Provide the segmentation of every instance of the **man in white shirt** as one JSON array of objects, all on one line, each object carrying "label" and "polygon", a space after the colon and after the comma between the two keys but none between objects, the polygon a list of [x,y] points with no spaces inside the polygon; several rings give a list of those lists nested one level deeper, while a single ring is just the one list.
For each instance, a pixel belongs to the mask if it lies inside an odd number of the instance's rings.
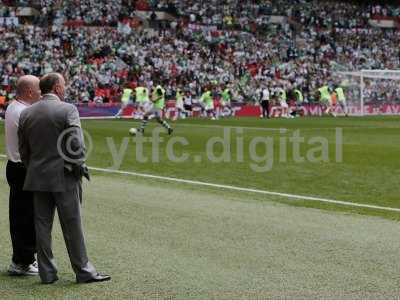
[{"label": "man in white shirt", "polygon": [[36,249],[36,240],[34,222],[33,193],[22,190],[26,174],[26,170],[21,160],[19,149],[18,132],[20,115],[24,109],[40,99],[39,78],[29,75],[20,77],[17,83],[17,94],[16,99],[11,102],[8,107],[5,116],[5,128],[6,146],[8,161],[6,171],[7,180],[10,187],[9,204],[9,212],[10,232],[13,250],[12,262],[8,270],[8,274],[16,276],[27,275],[38,275],[38,270],[35,257]]},{"label": "man in white shirt", "polygon": [[261,99],[260,103],[261,109],[262,110],[261,113],[260,117],[263,118],[269,118],[270,116],[269,103],[270,97],[270,93],[266,85],[265,87],[260,89],[261,91],[261,96],[260,94]]}]

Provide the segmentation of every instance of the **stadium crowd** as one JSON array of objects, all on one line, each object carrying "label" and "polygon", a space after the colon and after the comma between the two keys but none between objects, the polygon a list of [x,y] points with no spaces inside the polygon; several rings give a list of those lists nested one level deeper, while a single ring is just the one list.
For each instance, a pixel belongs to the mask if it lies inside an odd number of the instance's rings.
[{"label": "stadium crowd", "polygon": [[[29,25],[0,27],[0,96],[12,97],[12,88],[19,76],[25,74],[39,75],[53,71],[66,73],[69,86],[66,98],[74,102],[101,102],[118,101],[123,87],[141,84],[161,83],[167,91],[167,97],[172,97],[178,88],[190,91],[193,97],[199,97],[204,87],[211,81],[221,84],[229,84],[237,101],[258,100],[260,87],[267,86],[272,90],[299,88],[307,101],[313,101],[317,88],[325,84],[337,85],[336,71],[368,69],[400,69],[400,30],[373,28],[368,23],[371,14],[399,16],[399,8],[386,5],[364,5],[334,1],[308,1],[304,0],[254,1],[227,0],[223,1],[126,1],[120,0],[102,1],[86,0],[64,1],[59,0],[21,1],[7,0],[7,5],[19,4],[32,5],[42,10],[41,17]],[[174,14],[176,19],[150,30],[143,27],[132,28],[126,20],[134,17],[137,7],[149,10],[164,10]],[[269,23],[269,15],[280,15],[289,17],[289,22],[278,24]],[[11,16],[15,14],[15,8],[4,6],[0,10],[0,16]],[[400,99],[399,91],[390,91],[390,98],[394,100]],[[76,26],[64,26],[70,20],[79,21]]]}]

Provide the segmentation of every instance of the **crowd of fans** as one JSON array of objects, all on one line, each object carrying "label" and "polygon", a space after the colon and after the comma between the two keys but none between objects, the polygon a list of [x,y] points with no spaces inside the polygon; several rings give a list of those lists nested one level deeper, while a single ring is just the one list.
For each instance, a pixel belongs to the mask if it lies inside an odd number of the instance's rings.
[{"label": "crowd of fans", "polygon": [[[172,97],[177,88],[188,90],[194,97],[198,97],[209,82],[216,82],[221,85],[229,85],[238,101],[257,100],[259,87],[268,86],[271,90],[281,88],[288,90],[294,88],[301,89],[307,101],[313,101],[317,88],[325,84],[338,85],[336,72],[342,70],[348,71],[366,69],[400,69],[400,30],[374,28],[367,23],[371,15],[399,16],[399,7],[376,5],[365,5],[336,1],[295,0],[261,1],[254,0],[196,1],[155,0],[149,1],[112,0],[108,1],[80,0],[69,1],[55,0],[33,1],[6,1],[9,6],[19,2],[36,7],[42,11],[41,16],[47,18],[46,26],[37,20],[28,25],[0,27],[0,96],[12,97],[12,88],[18,76],[28,73],[38,75],[52,71],[64,72],[68,80],[67,100],[75,102],[103,102],[118,101],[121,89],[128,85],[161,83],[167,91],[167,96]],[[135,16],[135,9],[139,7],[168,11],[176,17],[174,21],[151,30],[145,27],[132,28],[123,21]],[[279,24],[269,23],[270,15],[280,15],[289,19]],[[8,17],[15,12],[14,8],[3,6],[0,10],[0,16]],[[400,100],[399,91],[388,91],[391,99]],[[77,26],[64,26],[70,20],[78,21]]]},{"label": "crowd of fans", "polygon": [[205,1],[183,0],[155,0],[150,2],[152,2],[156,10],[162,9],[172,11],[176,11],[178,15],[188,17],[193,22],[199,22],[204,24],[225,25],[260,23],[266,16],[277,15],[292,17],[304,24],[310,25],[331,25],[350,28],[357,26],[364,26],[371,15],[400,17],[400,9],[399,5],[364,3],[367,1],[329,1],[307,0],[294,0],[290,1],[286,0],[227,0],[221,1],[217,0]]}]

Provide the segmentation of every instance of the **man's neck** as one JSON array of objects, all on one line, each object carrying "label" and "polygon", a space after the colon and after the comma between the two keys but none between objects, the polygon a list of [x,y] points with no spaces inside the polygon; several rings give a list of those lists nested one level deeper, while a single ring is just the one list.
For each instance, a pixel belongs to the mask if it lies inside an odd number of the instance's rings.
[{"label": "man's neck", "polygon": [[60,97],[54,93],[48,93],[43,95],[42,94],[42,98],[47,97],[45,96],[50,96],[56,98],[60,101],[61,101]]}]

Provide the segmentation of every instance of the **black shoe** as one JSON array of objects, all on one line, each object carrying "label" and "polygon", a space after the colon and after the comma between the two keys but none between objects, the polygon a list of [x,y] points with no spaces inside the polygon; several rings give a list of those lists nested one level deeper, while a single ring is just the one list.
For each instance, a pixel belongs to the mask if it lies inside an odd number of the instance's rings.
[{"label": "black shoe", "polygon": [[58,281],[60,279],[57,277],[49,281],[42,281],[42,284],[49,285],[54,283]]},{"label": "black shoe", "polygon": [[173,129],[172,128],[168,128],[168,135],[171,135],[173,133]]},{"label": "black shoe", "polygon": [[93,277],[87,280],[83,281],[78,281],[77,279],[77,283],[81,284],[94,283],[100,282],[109,281],[111,280],[111,276],[103,274],[98,273]]}]

